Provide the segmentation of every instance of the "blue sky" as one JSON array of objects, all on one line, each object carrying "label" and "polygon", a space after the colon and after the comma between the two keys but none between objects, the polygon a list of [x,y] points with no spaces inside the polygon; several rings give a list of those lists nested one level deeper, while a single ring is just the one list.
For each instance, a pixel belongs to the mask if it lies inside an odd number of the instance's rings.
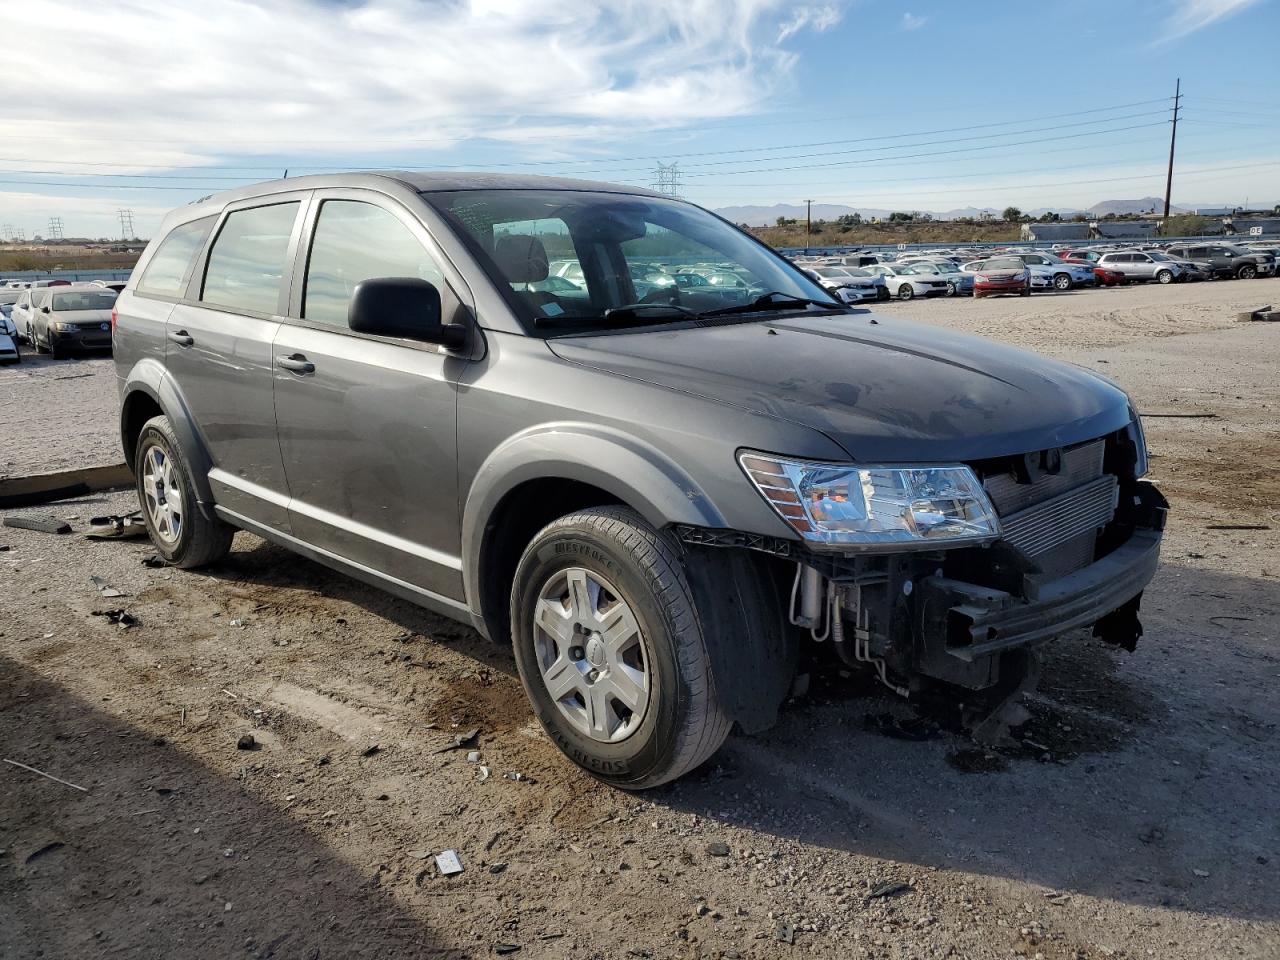
[{"label": "blue sky", "polygon": [[60,215],[67,235],[118,236],[118,209],[131,209],[142,236],[172,207],[220,189],[290,173],[383,167],[499,169],[648,184],[657,162],[679,163],[686,197],[710,207],[813,200],[862,206],[943,211],[967,206],[1082,207],[1104,199],[1162,195],[1173,81],[1181,76],[1185,95],[1174,200],[1194,204],[1280,203],[1280,0],[1138,0],[971,4],[885,0],[798,3],[779,0],[261,0],[144,0],[88,6],[80,0],[24,0],[6,10],[11,33],[31,41],[7,46],[0,122],[0,231],[11,225],[31,237]]}]

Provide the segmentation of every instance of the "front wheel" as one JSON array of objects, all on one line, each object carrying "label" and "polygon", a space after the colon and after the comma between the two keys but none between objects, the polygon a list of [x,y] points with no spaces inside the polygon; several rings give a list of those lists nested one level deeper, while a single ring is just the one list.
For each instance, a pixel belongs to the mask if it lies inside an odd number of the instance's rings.
[{"label": "front wheel", "polygon": [[1030,297],[1032,292],[1032,288],[1029,282],[1026,286],[1024,286],[1019,295],[1023,297]]},{"label": "front wheel", "polygon": [[911,283],[905,283],[900,285],[897,296],[900,300],[907,301],[913,299],[915,292]]},{"label": "front wheel", "polygon": [[1162,284],[1168,284],[1172,282],[1174,278],[1172,272],[1168,270],[1159,270],[1156,275],[1156,280]]},{"label": "front wheel", "polygon": [[957,295],[959,291],[955,283],[951,281],[948,281],[946,287],[946,295],[949,297],[953,297]]},{"label": "front wheel", "polygon": [[1257,270],[1255,266],[1246,264],[1241,266],[1238,270],[1236,276],[1241,279],[1254,279],[1257,275]]},{"label": "front wheel", "polygon": [[196,493],[191,481],[191,472],[167,418],[159,415],[146,422],[138,438],[134,466],[135,481],[145,523],[155,549],[168,563],[186,569],[197,568],[223,558],[230,550],[234,528],[218,520],[207,518],[198,505]]},{"label": "front wheel", "polygon": [[705,762],[727,738],[731,724],[717,697],[699,616],[676,545],[629,508],[605,507],[568,515],[543,528],[526,549],[515,574],[511,602],[512,639],[520,677],[542,727],[567,757],[594,776],[623,789],[645,789],[673,780]]},{"label": "front wheel", "polygon": [[1053,284],[1056,289],[1060,291],[1070,290],[1072,287],[1072,282],[1071,278],[1068,274],[1060,273],[1053,276]]}]

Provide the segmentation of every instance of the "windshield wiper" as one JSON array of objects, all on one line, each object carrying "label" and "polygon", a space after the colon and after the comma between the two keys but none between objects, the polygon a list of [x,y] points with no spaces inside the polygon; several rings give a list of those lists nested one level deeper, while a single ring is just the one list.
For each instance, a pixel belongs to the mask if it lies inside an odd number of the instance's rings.
[{"label": "windshield wiper", "polygon": [[678,304],[654,303],[634,303],[606,309],[601,315],[564,314],[556,316],[534,316],[534,326],[544,328],[597,325],[613,327],[617,326],[658,322],[664,319],[696,319],[701,315]]},{"label": "windshield wiper", "polygon": [[837,302],[826,302],[795,296],[777,291],[771,291],[756,298],[752,302],[700,312],[696,315],[703,318],[764,311],[774,307],[807,306],[817,306],[823,308],[843,311],[847,309],[845,305]]}]

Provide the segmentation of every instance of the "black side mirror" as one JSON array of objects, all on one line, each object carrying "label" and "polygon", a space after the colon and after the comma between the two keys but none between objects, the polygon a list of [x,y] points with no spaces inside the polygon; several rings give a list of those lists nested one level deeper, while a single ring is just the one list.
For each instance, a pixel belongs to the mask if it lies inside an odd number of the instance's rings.
[{"label": "black side mirror", "polygon": [[352,331],[391,337],[404,338],[439,344],[449,349],[459,349],[466,343],[466,327],[459,324],[443,323],[440,294],[436,287],[427,281],[415,278],[376,278],[363,281],[356,286],[348,309],[348,325]]},{"label": "black side mirror", "polygon": [[49,306],[45,305],[40,308],[41,312],[47,314],[51,312]]}]

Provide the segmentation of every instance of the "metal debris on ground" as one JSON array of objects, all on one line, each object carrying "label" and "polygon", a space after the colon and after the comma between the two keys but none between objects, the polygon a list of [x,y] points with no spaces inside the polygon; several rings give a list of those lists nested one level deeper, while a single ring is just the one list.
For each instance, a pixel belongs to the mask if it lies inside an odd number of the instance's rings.
[{"label": "metal debris on ground", "polygon": [[1270,525],[1262,524],[1210,524],[1204,528],[1208,530],[1239,531],[1266,531],[1271,529]]},{"label": "metal debris on ground", "polygon": [[454,875],[463,872],[463,867],[455,850],[446,850],[435,856],[435,861],[438,869],[441,875],[446,876]]},{"label": "metal debris on ground", "polygon": [[496,875],[500,874],[506,870],[509,865],[505,862],[498,862],[489,866],[488,871],[491,875]]},{"label": "metal debris on ground", "polygon": [[129,629],[139,625],[139,620],[121,608],[116,610],[97,610],[91,611],[91,615],[105,617],[110,624],[118,625],[123,629]]},{"label": "metal debris on ground", "polygon": [[71,532],[71,525],[51,515],[42,514],[11,517],[5,517],[2,525],[14,528],[26,529],[55,534],[66,534]]},{"label": "metal debris on ground", "polygon": [[481,730],[477,727],[456,735],[449,743],[437,749],[435,753],[441,753],[461,749],[471,745]]},{"label": "metal debris on ground", "polygon": [[494,945],[493,949],[495,954],[500,955],[508,955],[516,953],[521,949],[520,945],[508,943],[500,943]]},{"label": "metal debris on ground", "polygon": [[90,582],[96,587],[103,598],[116,598],[126,596],[127,594],[109,585],[103,578],[93,575],[89,577]]},{"label": "metal debris on ground", "polygon": [[362,751],[361,756],[364,757],[370,757],[378,753],[382,750],[380,744],[373,744]]},{"label": "metal debris on ground", "polygon": [[504,779],[511,781],[530,783],[531,784],[536,782],[533,778],[516,771],[509,771],[503,774]]}]

